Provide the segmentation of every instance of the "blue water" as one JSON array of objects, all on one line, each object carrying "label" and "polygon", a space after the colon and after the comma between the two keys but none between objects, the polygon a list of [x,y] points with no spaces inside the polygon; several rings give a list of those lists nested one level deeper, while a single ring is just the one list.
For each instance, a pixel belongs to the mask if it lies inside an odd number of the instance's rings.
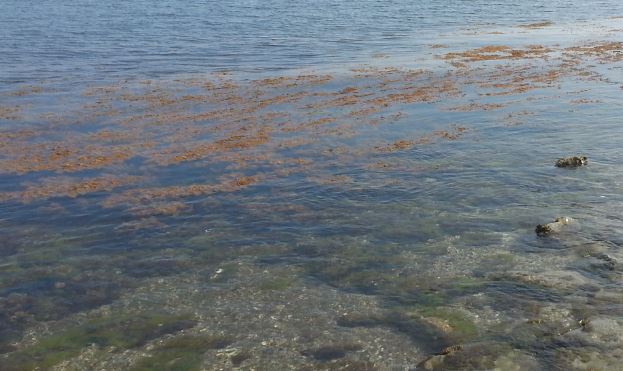
[{"label": "blue water", "polygon": [[[180,369],[378,369],[619,370],[623,340],[623,217],[622,93],[623,72],[623,3],[616,1],[196,1],[0,1],[0,370],[69,369],[125,370]],[[539,238],[534,228],[564,215],[574,220],[559,233]],[[558,157],[588,155],[588,166],[564,170],[553,165]]]},{"label": "blue water", "polygon": [[0,15],[0,83],[24,83],[41,80],[60,79],[79,79],[83,81],[100,81],[108,78],[153,77],[190,73],[203,73],[215,70],[274,70],[365,61],[374,53],[405,54],[420,50],[441,33],[477,26],[489,28],[542,21],[565,23],[602,18],[623,14],[623,4],[617,1],[530,0],[526,1],[370,1],[195,1],[68,1],[48,0],[36,1],[2,0]]}]

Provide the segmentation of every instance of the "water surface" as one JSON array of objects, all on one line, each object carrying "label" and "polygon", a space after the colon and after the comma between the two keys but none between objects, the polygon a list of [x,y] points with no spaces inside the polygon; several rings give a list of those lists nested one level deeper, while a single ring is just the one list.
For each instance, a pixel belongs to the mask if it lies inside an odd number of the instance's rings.
[{"label": "water surface", "polygon": [[[621,276],[622,212],[621,96],[623,59],[621,4],[614,2],[436,2],[253,2],[123,2],[5,1],[0,16],[0,296],[0,364],[2,369],[360,369],[618,369],[623,341]],[[533,229],[564,215],[576,220],[556,236],[537,237]],[[587,154],[589,165],[572,170],[554,167],[557,157]]]}]

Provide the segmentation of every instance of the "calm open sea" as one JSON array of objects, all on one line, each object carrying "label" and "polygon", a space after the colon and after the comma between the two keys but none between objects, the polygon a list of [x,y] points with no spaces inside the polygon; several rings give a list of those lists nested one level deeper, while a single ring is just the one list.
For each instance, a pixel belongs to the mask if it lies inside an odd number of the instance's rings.
[{"label": "calm open sea", "polygon": [[[203,73],[215,70],[279,70],[302,66],[315,67],[355,62],[365,62],[374,53],[409,54],[422,49],[441,34],[471,27],[492,28],[546,20],[558,23],[573,23],[578,21],[605,18],[623,13],[623,3],[616,1],[529,0],[525,1],[368,1],[289,1],[281,0],[259,1],[200,1],[196,0],[134,1],[71,1],[47,0],[37,1],[3,0],[0,16],[0,84],[53,79],[78,79],[91,81],[139,76],[154,78],[185,73]],[[568,32],[582,31],[571,26]]]}]

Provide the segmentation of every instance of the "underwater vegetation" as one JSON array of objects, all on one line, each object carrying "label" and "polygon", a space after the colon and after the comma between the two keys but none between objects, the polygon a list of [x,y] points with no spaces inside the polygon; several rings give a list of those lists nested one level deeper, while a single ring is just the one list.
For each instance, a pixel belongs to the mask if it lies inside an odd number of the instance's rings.
[{"label": "underwater vegetation", "polygon": [[[479,28],[465,45],[444,39],[430,45],[426,62],[399,63],[379,53],[373,63],[334,70],[280,71],[260,74],[226,71],[163,78],[118,80],[62,88],[52,84],[23,85],[0,94],[0,370],[128,369],[133,370],[270,369],[332,370],[419,369],[579,370],[617,369],[623,356],[622,256],[620,109],[622,54],[621,31],[606,29],[591,39],[554,40],[547,34],[559,25],[546,20],[515,25],[493,34]],[[585,155],[555,159],[574,152],[590,154],[590,166]]]}]

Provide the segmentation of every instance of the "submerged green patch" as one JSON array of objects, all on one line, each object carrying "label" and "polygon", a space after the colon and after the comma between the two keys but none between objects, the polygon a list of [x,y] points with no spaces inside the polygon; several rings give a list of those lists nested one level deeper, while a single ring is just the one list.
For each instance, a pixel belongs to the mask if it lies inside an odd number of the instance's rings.
[{"label": "submerged green patch", "polygon": [[445,334],[447,338],[456,341],[464,341],[468,339],[476,337],[478,334],[478,330],[474,322],[461,312],[450,308],[428,308],[412,314],[415,315],[420,315],[426,318]]},{"label": "submerged green patch", "polygon": [[37,368],[48,368],[66,359],[72,358],[80,353],[82,349],[92,344],[100,346],[112,346],[122,349],[132,348],[143,344],[152,339],[187,328],[194,326],[196,322],[187,316],[174,316],[163,314],[142,314],[126,315],[111,319],[96,320],[69,329],[63,332],[41,339],[37,344],[14,353],[6,360],[6,370],[29,370]]},{"label": "submerged green patch", "polygon": [[205,336],[185,335],[171,339],[164,344],[156,348],[152,355],[139,361],[132,369],[134,371],[162,371],[166,370],[185,371],[199,370],[202,362],[202,356],[207,350],[214,349],[220,349],[225,347],[232,343],[232,339],[224,336],[213,336],[209,335]]},{"label": "submerged green patch", "polygon": [[262,290],[283,291],[290,287],[293,283],[293,279],[288,277],[280,277],[262,282],[259,285],[259,289]]}]

